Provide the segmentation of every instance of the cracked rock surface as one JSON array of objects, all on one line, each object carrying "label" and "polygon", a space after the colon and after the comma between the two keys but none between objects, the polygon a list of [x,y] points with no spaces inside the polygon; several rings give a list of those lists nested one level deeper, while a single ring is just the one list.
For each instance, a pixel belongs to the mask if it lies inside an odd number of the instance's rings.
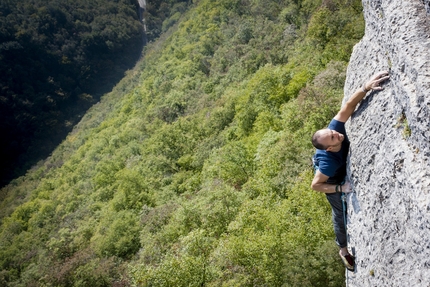
[{"label": "cracked rock surface", "polygon": [[345,100],[371,76],[377,71],[390,70],[391,79],[383,84],[385,90],[376,92],[369,92],[347,124],[347,130],[351,143],[351,148],[348,172],[355,193],[348,195],[348,223],[349,247],[356,257],[356,271],[347,273],[347,286],[430,286],[430,4],[429,0],[363,0],[364,15],[366,24],[365,36],[355,47],[349,64],[345,86]]}]

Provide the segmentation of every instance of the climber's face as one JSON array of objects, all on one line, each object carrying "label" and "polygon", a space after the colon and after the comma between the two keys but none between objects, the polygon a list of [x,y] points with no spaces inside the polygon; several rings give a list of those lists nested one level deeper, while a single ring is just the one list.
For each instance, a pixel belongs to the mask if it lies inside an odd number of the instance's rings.
[{"label": "climber's face", "polygon": [[341,144],[345,138],[344,135],[334,130],[326,129],[320,131],[320,136],[319,141],[323,146],[327,147],[326,150],[329,151],[336,151],[340,150],[341,146]]}]

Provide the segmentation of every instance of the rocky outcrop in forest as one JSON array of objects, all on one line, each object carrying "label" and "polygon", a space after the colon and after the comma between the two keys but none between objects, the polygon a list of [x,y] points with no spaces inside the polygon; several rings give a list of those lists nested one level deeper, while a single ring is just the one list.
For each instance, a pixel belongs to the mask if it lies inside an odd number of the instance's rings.
[{"label": "rocky outcrop in forest", "polygon": [[349,244],[356,257],[356,272],[348,272],[348,286],[429,286],[430,282],[430,85],[430,9],[428,0],[384,0],[374,1],[364,0],[363,5],[366,24],[365,36],[355,47],[350,61],[345,87],[346,97],[376,71],[389,69],[391,76],[383,91],[369,93],[347,125],[351,144],[349,174],[355,193],[348,196],[348,222]]}]

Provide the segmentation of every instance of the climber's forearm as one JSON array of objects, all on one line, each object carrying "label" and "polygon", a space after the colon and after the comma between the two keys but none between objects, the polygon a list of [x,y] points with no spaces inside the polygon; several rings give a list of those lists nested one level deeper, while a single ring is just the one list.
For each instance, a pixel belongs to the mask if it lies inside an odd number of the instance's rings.
[{"label": "climber's forearm", "polygon": [[331,193],[342,192],[347,193],[351,192],[351,189],[349,181],[345,181],[344,185],[340,185],[328,184],[327,181],[329,177],[325,175],[318,170],[315,173],[313,180],[311,184],[311,188],[316,191],[324,193]]},{"label": "climber's forearm", "polygon": [[338,114],[333,118],[341,122],[346,122],[351,116],[355,110],[359,102],[365,97],[367,92],[366,92],[361,88],[356,90],[356,91],[348,100],[342,107]]},{"label": "climber's forearm", "polygon": [[329,177],[325,175],[318,170],[315,173],[311,186],[312,189],[319,192],[328,193],[335,193],[336,191],[336,186],[331,184],[328,184],[326,183],[329,178]]},{"label": "climber's forearm", "polygon": [[336,185],[324,183],[312,183],[311,188],[316,191],[324,193],[335,193],[336,191]]},{"label": "climber's forearm", "polygon": [[351,185],[349,181],[344,181],[346,182],[342,185],[338,185],[323,183],[312,183],[311,188],[316,191],[328,194],[333,193],[341,192],[345,193],[349,193],[352,192]]},{"label": "climber's forearm", "polygon": [[355,91],[355,92],[348,100],[345,104],[345,108],[349,110],[350,111],[352,111],[351,114],[354,112],[357,106],[363,99],[366,96],[367,92],[368,91],[365,91],[361,88],[360,88]]}]

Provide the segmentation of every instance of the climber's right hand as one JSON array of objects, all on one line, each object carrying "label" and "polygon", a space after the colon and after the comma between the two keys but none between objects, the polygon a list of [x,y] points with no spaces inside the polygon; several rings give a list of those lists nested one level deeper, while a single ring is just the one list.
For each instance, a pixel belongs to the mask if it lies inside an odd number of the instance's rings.
[{"label": "climber's right hand", "polygon": [[349,181],[346,181],[342,186],[342,192],[345,193],[349,193],[353,192],[352,187],[351,189],[351,185]]}]

